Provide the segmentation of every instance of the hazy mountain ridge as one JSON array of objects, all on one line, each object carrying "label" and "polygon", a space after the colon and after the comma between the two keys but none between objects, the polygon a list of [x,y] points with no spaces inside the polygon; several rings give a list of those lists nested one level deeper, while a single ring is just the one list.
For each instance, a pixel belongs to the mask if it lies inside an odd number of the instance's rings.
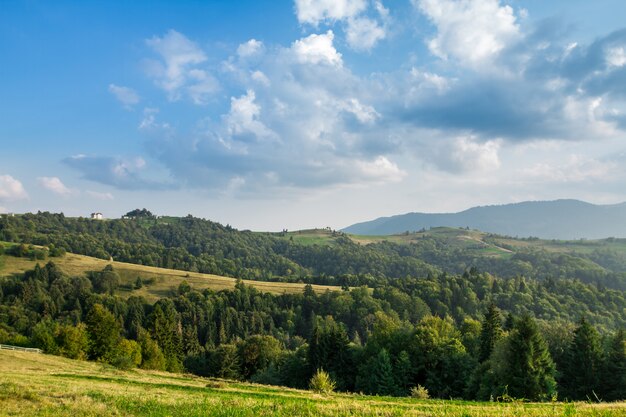
[{"label": "hazy mountain ridge", "polygon": [[388,235],[442,226],[455,227],[467,227],[497,234],[524,237],[531,236],[548,239],[598,239],[610,237],[626,237],[626,203],[610,205],[596,205],[577,200],[556,200],[554,201],[531,201],[511,204],[474,207],[458,213],[412,213],[380,218],[370,221],[354,224],[343,229],[344,232],[363,235]]}]

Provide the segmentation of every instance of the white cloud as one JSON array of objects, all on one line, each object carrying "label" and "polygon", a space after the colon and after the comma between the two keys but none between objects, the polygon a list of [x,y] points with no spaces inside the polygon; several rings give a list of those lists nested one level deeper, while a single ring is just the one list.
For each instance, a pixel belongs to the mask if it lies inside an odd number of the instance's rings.
[{"label": "white cloud", "polygon": [[64,185],[62,181],[57,177],[38,177],[37,180],[40,186],[54,193],[63,196],[71,195],[73,191]]},{"label": "white cloud", "polygon": [[297,59],[300,63],[315,64],[325,64],[335,66],[342,66],[342,55],[334,48],[333,43],[334,35],[331,29],[324,34],[313,34],[296,41],[292,44],[292,49]]},{"label": "white cloud", "polygon": [[25,190],[21,182],[9,175],[0,175],[0,201],[15,201],[25,199],[29,197]]},{"label": "white cloud", "polygon": [[454,58],[467,65],[477,67],[489,61],[508,45],[520,37],[520,30],[514,10],[509,5],[501,5],[499,0],[412,0],[415,6],[433,22],[437,29],[437,35],[428,42],[428,47],[433,54],[443,59]]},{"label": "white cloud", "polygon": [[248,133],[252,133],[258,138],[272,137],[276,135],[262,123],[259,119],[261,108],[255,101],[256,96],[254,90],[248,90],[246,94],[238,98],[231,97],[231,106],[230,111],[225,118],[229,135],[240,135]]},{"label": "white cloud", "polygon": [[[376,20],[365,15],[368,8],[368,2],[364,0],[295,0],[297,18],[301,24],[309,24],[317,27],[321,22],[332,24],[337,21],[344,22],[347,43],[353,49],[360,51],[366,51],[371,49],[381,40],[387,36],[386,25],[382,25]],[[380,1],[375,1],[374,6],[380,18],[386,23],[389,17],[389,12]]]},{"label": "white cloud", "polygon": [[441,94],[447,92],[450,88],[453,81],[443,76],[433,73],[420,71],[413,67],[410,72],[411,78],[411,92],[410,97],[424,90],[434,89],[436,92]]},{"label": "white cloud", "polygon": [[352,114],[356,117],[359,122],[367,124],[373,122],[381,116],[372,106],[362,104],[357,98],[352,98],[342,101],[338,104],[338,108],[342,110]]},{"label": "white cloud", "polygon": [[521,170],[522,175],[531,180],[535,180],[544,182],[565,183],[572,183],[591,182],[607,180],[614,176],[619,167],[618,163],[614,161],[603,161],[586,157],[581,155],[571,154],[564,162],[557,164],[544,162],[540,162],[535,164],[529,168]]},{"label": "white cloud", "polygon": [[271,84],[269,79],[268,78],[263,72],[259,70],[256,70],[251,73],[251,78],[255,81],[267,87]]},{"label": "white cloud", "polygon": [[359,51],[368,50],[372,49],[378,42],[386,37],[386,30],[378,24],[378,22],[372,19],[364,17],[355,18],[349,19],[346,31],[348,45],[352,48]]},{"label": "white cloud", "polygon": [[153,37],[145,42],[161,57],[161,61],[149,61],[148,66],[148,73],[154,78],[156,85],[166,91],[170,100],[175,101],[180,99],[182,95],[181,91],[186,91],[196,104],[204,104],[207,97],[218,89],[217,81],[204,69],[196,68],[207,60],[207,56],[199,46],[180,33],[174,30],[170,30],[162,37]]},{"label": "white cloud", "polygon": [[500,167],[499,150],[501,145],[499,141],[492,140],[483,143],[479,143],[469,137],[459,137],[454,143],[451,154],[451,159],[453,163],[457,164],[461,171],[478,171],[483,172],[494,171]]},{"label": "white cloud", "polygon": [[367,6],[366,0],[295,0],[296,14],[299,22],[310,24],[316,26],[323,21],[333,21],[340,20],[356,16],[366,10]]},{"label": "white cloud", "polygon": [[143,113],[143,117],[138,127],[139,130],[147,131],[162,130],[169,130],[170,126],[166,123],[160,123],[156,121],[156,116],[159,112],[159,108],[144,108]]},{"label": "white cloud", "polygon": [[0,206],[0,213],[8,213],[8,209],[2,206]]},{"label": "white cloud", "polygon": [[611,47],[606,52],[606,62],[609,67],[623,67],[626,63],[626,53],[624,47]]},{"label": "white cloud", "polygon": [[108,87],[109,92],[115,96],[117,100],[123,104],[125,108],[129,109],[133,107],[132,106],[137,104],[140,100],[139,96],[136,91],[128,87],[118,86],[114,84],[110,84]]},{"label": "white cloud", "polygon": [[239,45],[237,49],[237,53],[241,58],[245,58],[257,55],[261,53],[264,47],[263,42],[259,41],[255,39],[251,39],[244,43]]},{"label": "white cloud", "polygon": [[206,104],[208,98],[214,93],[219,90],[219,83],[213,76],[204,70],[193,69],[188,72],[188,78],[192,82],[186,89],[190,97],[195,104]]},{"label": "white cloud", "polygon": [[376,183],[400,182],[407,174],[406,172],[402,170],[394,163],[384,156],[379,156],[372,161],[357,161],[357,166],[364,177]]},{"label": "white cloud", "polygon": [[103,201],[107,201],[114,200],[114,196],[111,193],[107,192],[100,192],[88,190],[85,193],[94,199]]}]

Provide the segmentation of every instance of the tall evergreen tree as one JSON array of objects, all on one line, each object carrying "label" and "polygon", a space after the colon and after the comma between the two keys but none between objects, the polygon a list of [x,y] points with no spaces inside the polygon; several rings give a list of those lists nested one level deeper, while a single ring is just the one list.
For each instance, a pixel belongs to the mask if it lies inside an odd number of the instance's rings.
[{"label": "tall evergreen tree", "polygon": [[383,348],[374,356],[369,359],[365,365],[361,367],[360,374],[357,380],[357,384],[356,389],[364,392],[368,394],[381,395],[393,395],[397,393],[398,389],[395,383],[392,364],[387,350]]},{"label": "tall evergreen tree", "polygon": [[611,401],[626,400],[626,332],[622,330],[617,331],[610,344],[606,357],[606,361],[604,369],[604,377],[602,378],[604,399]]},{"label": "tall evergreen tree", "polygon": [[505,385],[508,385],[508,394],[516,398],[523,398],[535,401],[549,399],[556,393],[555,366],[551,358],[546,344],[538,331],[537,326],[533,318],[526,314],[516,321],[509,340],[507,356],[507,368]]},{"label": "tall evergreen tree", "polygon": [[480,338],[479,361],[483,362],[488,359],[496,343],[502,336],[502,321],[500,313],[495,304],[491,303],[489,306],[482,324]]},{"label": "tall evergreen tree", "polygon": [[603,354],[599,334],[592,325],[582,318],[579,323],[578,327],[574,333],[574,338],[566,353],[564,366],[560,383],[562,396],[572,400],[578,400],[593,399],[599,392],[600,384],[601,368],[603,363],[602,354]]}]

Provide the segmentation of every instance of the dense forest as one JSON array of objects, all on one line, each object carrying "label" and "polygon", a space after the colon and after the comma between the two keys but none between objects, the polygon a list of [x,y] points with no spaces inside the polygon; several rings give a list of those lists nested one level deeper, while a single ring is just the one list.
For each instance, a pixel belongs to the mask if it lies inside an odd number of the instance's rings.
[{"label": "dense forest", "polygon": [[[33,271],[0,278],[0,343],[40,347],[49,353],[104,362],[123,368],[158,369],[304,388],[319,369],[327,372],[341,391],[400,396],[416,392],[438,398],[551,400],[616,400],[626,398],[626,308],[621,255],[605,251],[577,257],[532,249],[516,252],[504,259],[477,257],[462,249],[448,248],[438,237],[426,237],[414,245],[382,241],[361,245],[338,232],[330,244],[300,244],[288,235],[245,232],[194,217],[158,219],[146,211],[137,211],[121,220],[99,222],[46,213],[1,218],[0,240],[47,245],[47,250],[22,244],[7,245],[4,256],[25,256],[42,261]],[[111,265],[83,276],[67,276],[53,262],[67,251],[131,262],[230,275],[240,278],[281,279],[340,284],[345,290],[317,294],[307,285],[301,294],[267,295],[239,282],[233,290],[199,292],[184,282],[168,296],[152,303],[131,293],[119,296],[120,278]],[[517,264],[524,270],[506,271],[506,263]],[[150,284],[137,279],[136,288]]]},{"label": "dense forest", "polygon": [[[488,252],[483,253],[452,245],[445,236],[422,235],[406,244],[385,240],[362,245],[340,232],[333,232],[327,244],[307,245],[294,240],[292,235],[239,231],[229,226],[190,216],[182,218],[166,217],[158,218],[144,209],[131,211],[122,219],[102,221],[66,217],[62,214],[40,213],[0,218],[0,241],[51,246],[74,253],[132,263],[228,276],[244,279],[295,281],[336,285],[373,285],[408,277],[422,277],[443,272],[461,274],[472,267],[505,278],[523,277],[534,280],[575,279],[601,287],[626,290],[626,239],[621,246],[601,245],[587,253],[562,253],[530,247],[508,248],[506,244],[499,243],[503,250],[514,249],[509,256],[494,257]],[[497,240],[497,236],[490,236],[484,240]]]}]

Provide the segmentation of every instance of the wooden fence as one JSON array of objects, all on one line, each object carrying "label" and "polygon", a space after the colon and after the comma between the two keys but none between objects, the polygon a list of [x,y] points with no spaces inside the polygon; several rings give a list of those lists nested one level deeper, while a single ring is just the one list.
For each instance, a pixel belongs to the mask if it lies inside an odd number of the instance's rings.
[{"label": "wooden fence", "polygon": [[28,348],[15,346],[7,345],[0,344],[0,350],[10,350],[27,352],[38,353],[42,353],[42,350],[37,348]]}]

